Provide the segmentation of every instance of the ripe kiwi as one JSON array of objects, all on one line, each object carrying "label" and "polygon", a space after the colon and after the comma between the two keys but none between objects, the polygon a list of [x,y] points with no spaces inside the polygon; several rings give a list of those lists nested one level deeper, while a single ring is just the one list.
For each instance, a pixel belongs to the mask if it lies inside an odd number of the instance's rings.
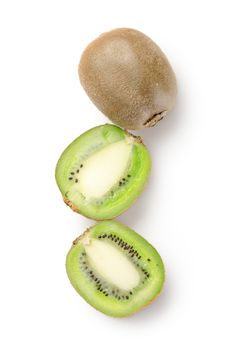
[{"label": "ripe kiwi", "polygon": [[162,288],[164,280],[164,267],[160,256],[153,246],[148,243],[144,238],[126,226],[114,221],[103,221],[86,230],[83,234],[75,240],[67,256],[66,263],[66,268],[68,276],[73,286],[82,297],[91,305],[98,310],[110,316],[117,317],[125,317],[138,311],[149,303],[158,296]]},{"label": "ripe kiwi", "polygon": [[57,164],[56,171],[56,180],[65,202],[75,211],[85,216],[98,220],[111,219],[119,215],[128,208],[129,208],[142,191],[149,176],[151,165],[150,155],[141,138],[133,135],[114,125],[107,124],[90,129],[80,136],[68,146],[62,154]]},{"label": "ripe kiwi", "polygon": [[79,66],[79,75],[81,84],[92,101],[110,120],[124,128],[131,129],[140,129],[153,126],[166,115],[169,110],[174,106],[176,98],[177,88],[175,75],[166,57],[159,47],[148,37],[142,33],[136,30],[127,28],[120,28],[104,33],[88,45],[82,55]]}]

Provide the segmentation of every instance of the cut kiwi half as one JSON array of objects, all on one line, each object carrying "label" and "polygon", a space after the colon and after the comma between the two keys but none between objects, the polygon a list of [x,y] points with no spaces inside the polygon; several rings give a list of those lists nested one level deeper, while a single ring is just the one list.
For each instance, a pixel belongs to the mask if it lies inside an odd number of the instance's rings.
[{"label": "cut kiwi half", "polygon": [[155,248],[142,237],[131,229],[115,221],[103,221],[86,230],[83,234],[75,240],[67,256],[66,263],[66,268],[68,276],[73,286],[80,295],[93,307],[107,315],[115,317],[123,317],[128,316],[138,311],[156,298],[160,292],[162,288],[164,280],[164,268],[162,260]]},{"label": "cut kiwi half", "polygon": [[80,136],[69,145],[62,154],[57,164],[56,171],[56,180],[65,202],[68,205],[75,211],[85,216],[98,220],[111,219],[119,215],[128,208],[129,208],[142,191],[149,176],[151,165],[150,155],[141,138],[133,135],[122,129],[113,125],[107,124],[90,129]]}]

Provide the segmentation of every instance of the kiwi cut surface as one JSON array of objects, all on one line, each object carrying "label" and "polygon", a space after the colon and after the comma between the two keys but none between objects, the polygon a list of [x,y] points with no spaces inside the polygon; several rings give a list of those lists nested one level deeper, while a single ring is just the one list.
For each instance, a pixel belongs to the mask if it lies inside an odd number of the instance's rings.
[{"label": "kiwi cut surface", "polygon": [[85,216],[98,220],[111,219],[119,215],[128,208],[129,208],[142,191],[149,176],[151,165],[150,155],[141,138],[130,134],[117,126],[106,124],[89,130],[80,136],[67,147],[61,156],[57,164],[56,171],[56,180],[65,202],[75,211]]},{"label": "kiwi cut surface", "polygon": [[115,221],[103,221],[86,230],[83,234],[75,240],[67,256],[66,263],[66,268],[68,276],[73,286],[80,295],[91,305],[98,310],[110,316],[117,317],[123,317],[128,316],[138,311],[157,297],[161,290],[164,282],[164,266],[160,256],[153,246],[138,234],[126,226]]}]

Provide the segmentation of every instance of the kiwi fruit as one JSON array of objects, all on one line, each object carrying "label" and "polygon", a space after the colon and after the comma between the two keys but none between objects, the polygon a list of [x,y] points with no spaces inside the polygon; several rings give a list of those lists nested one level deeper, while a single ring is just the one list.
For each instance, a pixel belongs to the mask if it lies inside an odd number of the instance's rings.
[{"label": "kiwi fruit", "polygon": [[149,153],[141,138],[133,135],[114,125],[106,124],[91,129],[80,136],[69,145],[62,154],[57,164],[56,171],[56,180],[65,202],[68,205],[75,211],[87,217],[97,220],[111,219],[117,216],[130,207],[142,191],[147,181],[150,172],[151,162]]},{"label": "kiwi fruit", "polygon": [[154,126],[159,121],[171,110],[175,103],[177,91],[177,87],[175,75],[165,55],[157,45],[148,37],[142,33],[136,30],[127,28],[120,28],[102,34],[97,39],[90,43],[83,53],[79,65],[79,76],[81,84],[89,97],[99,110],[103,112],[111,121],[120,126],[127,129],[141,129]]},{"label": "kiwi fruit", "polygon": [[117,317],[124,317],[133,314],[148,304],[157,297],[161,290],[164,282],[164,268],[162,260],[160,256],[153,246],[148,243],[144,238],[126,226],[114,221],[103,221],[86,230],[83,234],[75,240],[67,256],[66,263],[66,268],[68,276],[73,286],[82,297],[91,305],[98,310],[110,316]]}]

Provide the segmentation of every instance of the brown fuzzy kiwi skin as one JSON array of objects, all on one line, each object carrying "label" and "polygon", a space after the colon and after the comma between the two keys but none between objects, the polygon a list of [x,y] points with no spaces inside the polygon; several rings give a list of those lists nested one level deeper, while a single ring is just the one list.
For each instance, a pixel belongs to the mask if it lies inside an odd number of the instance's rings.
[{"label": "brown fuzzy kiwi skin", "polygon": [[128,28],[119,28],[102,34],[95,40],[89,44],[82,54],[78,70],[81,84],[92,101],[110,120],[124,128],[133,130],[153,126],[165,116],[168,111],[172,109],[175,103],[177,92],[177,85],[175,75],[166,57],[159,47],[148,37],[142,33],[136,30]]}]

